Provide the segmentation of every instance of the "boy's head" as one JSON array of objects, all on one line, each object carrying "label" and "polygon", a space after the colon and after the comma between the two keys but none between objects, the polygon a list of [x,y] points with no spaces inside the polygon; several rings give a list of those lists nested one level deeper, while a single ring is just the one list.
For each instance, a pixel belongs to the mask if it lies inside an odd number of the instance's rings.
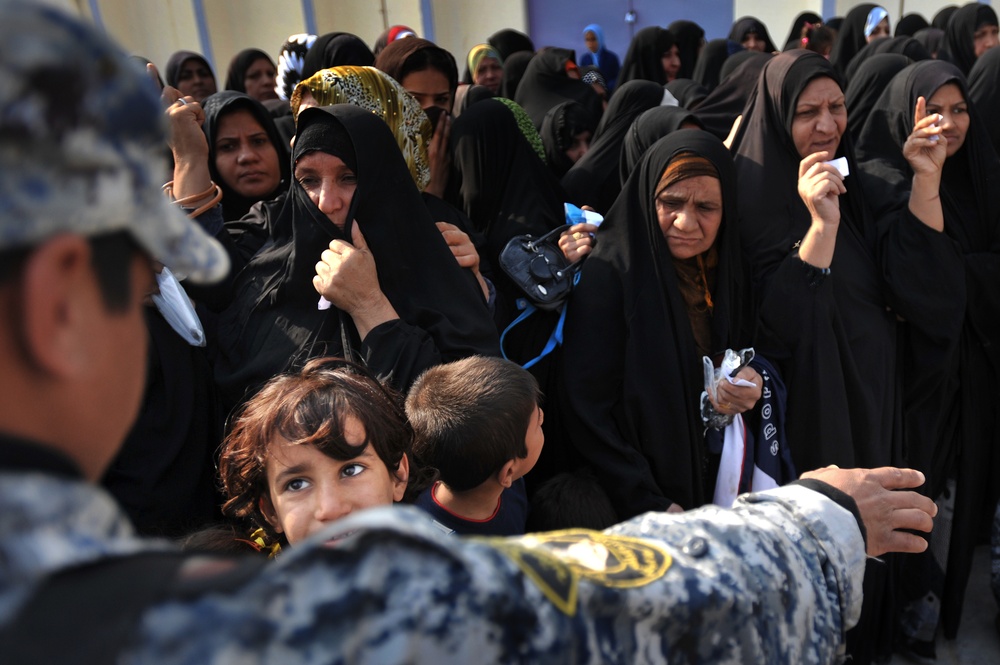
[{"label": "boy's head", "polygon": [[453,491],[459,492],[474,489],[509,466],[505,478],[510,481],[525,475],[537,461],[544,439],[541,428],[543,414],[539,406],[540,391],[534,376],[514,363],[499,358],[476,356],[437,366],[426,371],[413,385],[406,400],[406,412],[415,433],[414,452],[421,461],[437,469],[443,482]]},{"label": "boy's head", "polygon": [[280,533],[292,544],[316,532],[330,522],[358,509],[388,504],[401,499],[406,488],[409,470],[408,454],[413,436],[397,395],[359,367],[342,360],[318,359],[309,362],[300,372],[276,377],[248,402],[225,440],[220,458],[220,473],[227,500],[222,509],[231,516],[251,519],[273,537]]}]

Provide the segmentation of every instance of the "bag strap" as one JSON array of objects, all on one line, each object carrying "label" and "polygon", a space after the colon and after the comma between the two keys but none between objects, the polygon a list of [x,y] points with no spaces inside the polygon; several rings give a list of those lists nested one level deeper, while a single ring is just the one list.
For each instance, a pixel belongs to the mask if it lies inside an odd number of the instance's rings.
[{"label": "bag strap", "polygon": [[[522,365],[525,370],[531,368],[563,342],[564,326],[566,315],[567,305],[565,301],[559,309],[560,313],[558,320],[544,347],[539,355]],[[507,333],[515,326],[529,317],[539,309],[528,301],[523,312],[505,328],[500,338],[500,348],[502,356],[505,360],[510,360],[504,348],[504,340]],[[580,279],[580,273],[574,275],[573,284],[574,288]]]},{"label": "bag strap", "polygon": [[209,591],[235,588],[256,573],[267,560],[252,556],[246,559],[210,557],[232,563],[224,572],[186,581],[179,578],[181,568],[196,557],[184,552],[153,552],[107,559],[57,572],[41,582],[10,623],[0,629],[0,650],[5,662],[33,665],[70,662],[81,665],[113,663],[127,644],[146,609],[168,597],[193,597]]}]

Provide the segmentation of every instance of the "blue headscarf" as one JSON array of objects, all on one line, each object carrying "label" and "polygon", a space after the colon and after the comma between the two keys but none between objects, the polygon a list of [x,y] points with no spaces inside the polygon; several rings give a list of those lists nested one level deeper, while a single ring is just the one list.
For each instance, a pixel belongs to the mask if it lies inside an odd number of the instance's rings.
[{"label": "blue headscarf", "polygon": [[586,26],[583,32],[585,39],[588,32],[593,32],[597,38],[598,46],[598,51],[592,54],[595,66],[599,66],[599,56],[601,52],[605,50],[605,40],[602,28],[597,24],[591,24]]},{"label": "blue headscarf", "polygon": [[878,5],[869,12],[864,29],[864,34],[866,38],[871,36],[872,33],[881,21],[888,16],[888,11]]}]

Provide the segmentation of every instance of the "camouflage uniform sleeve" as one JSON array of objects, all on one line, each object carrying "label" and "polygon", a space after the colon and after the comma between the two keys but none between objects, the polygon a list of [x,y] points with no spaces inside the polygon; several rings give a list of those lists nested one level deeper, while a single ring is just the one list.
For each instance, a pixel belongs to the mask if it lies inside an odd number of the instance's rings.
[{"label": "camouflage uniform sleeve", "polygon": [[506,539],[468,539],[444,536],[419,511],[399,507],[363,512],[338,523],[334,529],[350,535],[333,548],[314,542],[293,549],[241,592],[170,602],[145,613],[141,633],[124,662],[191,663],[328,663],[468,662],[597,663],[669,662],[674,663],[825,663],[841,657],[844,630],[858,617],[864,562],[863,545],[853,515],[821,494],[793,486],[741,499],[733,510],[707,508],[680,515],[650,513],[604,532],[571,530]]}]

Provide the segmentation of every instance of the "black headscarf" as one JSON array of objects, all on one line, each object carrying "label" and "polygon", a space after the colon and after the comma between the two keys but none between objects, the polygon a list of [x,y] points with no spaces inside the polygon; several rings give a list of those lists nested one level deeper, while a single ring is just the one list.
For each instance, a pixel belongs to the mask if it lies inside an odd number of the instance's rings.
[{"label": "black headscarf", "polygon": [[[689,509],[710,501],[714,483],[703,438],[704,427],[699,414],[699,399],[704,379],[685,301],[680,292],[674,261],[659,225],[654,199],[663,171],[676,156],[689,152],[709,160],[718,173],[723,197],[723,218],[716,241],[718,265],[710,292],[712,301],[712,348],[720,350],[744,345],[747,340],[741,328],[744,285],[740,270],[734,173],[729,152],[717,138],[695,129],[672,133],[651,147],[606,217],[567,309],[562,386],[571,417],[565,419],[579,457],[596,470],[621,519],[650,510],[665,510],[672,502]],[[600,353],[594,354],[594,331],[600,331]],[[590,348],[587,362],[575,361]]]},{"label": "black headscarf", "polygon": [[698,57],[704,42],[705,33],[703,28],[694,22],[686,20],[679,20],[671,23],[667,29],[671,34],[678,49],[681,65],[675,78],[692,78]]},{"label": "black headscarf", "polygon": [[769,56],[774,54],[762,54],[758,52],[746,50],[742,48],[724,61],[719,72],[720,82],[725,81],[735,70],[738,67],[748,60],[757,59],[761,56]]},{"label": "black headscarf", "polygon": [[1000,124],[994,120],[1000,116],[1000,54],[1000,48],[992,48],[978,58],[969,75],[969,99],[976,106],[979,118],[994,119],[985,123],[995,150],[1000,154]]},{"label": "black headscarf", "polygon": [[896,74],[911,63],[910,59],[903,55],[890,53],[881,53],[866,59],[854,74],[847,88],[845,96],[848,114],[848,129],[856,141],[869,114],[882,93]]},{"label": "black headscarf", "polygon": [[[969,106],[970,125],[961,149],[945,161],[940,188],[946,234],[959,246],[964,267],[954,271],[961,280],[950,296],[960,307],[961,333],[948,337],[958,341],[956,380],[947,389],[936,395],[927,410],[940,414],[946,425],[935,422],[922,446],[911,446],[912,464],[926,473],[931,492],[940,492],[949,472],[954,472],[957,483],[955,511],[942,604],[942,618],[945,636],[952,640],[957,631],[974,548],[986,520],[992,517],[1000,489],[1000,457],[998,445],[995,377],[1000,370],[1000,354],[997,349],[1000,320],[1000,292],[997,288],[997,277],[1000,273],[1000,204],[995,196],[1000,186],[1000,160],[992,148],[986,128],[975,107]],[[963,74],[951,63],[935,60],[912,64],[897,75],[881,97],[862,132],[862,169],[878,183],[882,198],[902,204],[911,188],[912,172],[900,149],[912,130],[914,109],[918,96],[928,99],[943,85],[956,84],[966,100],[970,99]]]},{"label": "black headscarf", "polygon": [[676,79],[664,86],[671,94],[678,101],[679,105],[690,110],[696,108],[707,96],[709,91],[696,81],[689,79]]},{"label": "black headscarf", "polygon": [[801,45],[802,33],[804,27],[808,24],[814,25],[823,23],[822,17],[815,13],[806,11],[801,13],[794,19],[787,38],[784,45],[783,50],[787,50],[791,48],[797,48]]},{"label": "black headscarf", "polygon": [[930,26],[927,20],[922,15],[915,13],[911,13],[902,17],[897,24],[894,32],[894,36],[913,36],[920,30],[924,29]]},{"label": "black headscarf", "polygon": [[504,71],[501,87],[501,96],[511,99],[515,99],[517,90],[528,66],[535,54],[530,51],[517,51],[507,58],[505,58],[503,67]]},{"label": "black headscarf", "polygon": [[663,87],[649,81],[630,81],[617,89],[595,133],[587,154],[571,168],[561,180],[568,201],[580,206],[587,204],[603,214],[611,207],[621,190],[621,183],[619,179],[619,161],[624,137],[635,118],[645,111],[660,105],[664,96]]},{"label": "black headscarf", "polygon": [[168,86],[177,87],[180,77],[180,73],[183,66],[186,62],[193,59],[201,62],[205,67],[214,77],[214,73],[209,63],[202,55],[195,52],[182,50],[176,52],[171,55],[166,65],[165,77]]},{"label": "black headscarf", "polygon": [[621,67],[617,83],[619,88],[625,83],[632,80],[648,80],[662,85],[666,83],[666,75],[663,70],[662,57],[675,44],[674,39],[670,32],[657,26],[649,26],[636,33],[631,42]]},{"label": "black headscarf", "polygon": [[777,50],[776,46],[771,39],[766,27],[758,18],[751,16],[746,16],[735,21],[732,26],[729,34],[728,39],[740,45],[749,33],[755,34],[766,43],[765,52],[772,53]]},{"label": "black headscarf", "polygon": [[950,5],[943,8],[936,13],[932,19],[931,26],[943,31],[947,29],[948,24],[952,16],[959,8],[957,5]]},{"label": "black headscarf", "polygon": [[532,40],[525,34],[512,29],[502,29],[489,37],[487,42],[499,52],[505,63],[510,55],[522,51],[534,53],[535,49]]},{"label": "black headscarf", "polygon": [[620,180],[623,186],[649,148],[662,138],[680,129],[683,124],[692,123],[701,128],[701,123],[694,114],[682,107],[668,106],[659,106],[648,110],[639,115],[631,125],[624,138],[619,170]]},{"label": "black headscarf", "polygon": [[852,60],[848,66],[845,79],[849,85],[858,70],[867,60],[876,55],[883,54],[900,54],[914,62],[931,59],[931,55],[921,43],[910,37],[894,37],[880,38],[866,45]]},{"label": "black headscarf", "polygon": [[836,154],[847,158],[852,175],[845,183],[848,192],[840,197],[841,218],[830,276],[816,287],[809,286],[801,263],[791,257],[793,245],[804,237],[810,226],[810,215],[797,190],[800,157],[790,134],[797,99],[810,82],[819,77],[837,78],[832,66],[823,56],[799,48],[772,58],[765,66],[733,145],[738,178],[743,253],[753,273],[753,292],[761,306],[757,351],[778,363],[789,390],[786,429],[796,468],[816,468],[823,465],[880,466],[892,462],[895,406],[895,314],[888,313],[875,255],[875,230],[864,196],[850,134],[845,131]]},{"label": "black headscarf", "polygon": [[226,80],[225,89],[239,92],[246,93],[244,81],[246,76],[247,71],[258,59],[265,59],[274,67],[274,62],[267,53],[259,49],[253,48],[249,48],[241,51],[234,57],[230,64]]},{"label": "black headscarf", "polygon": [[974,34],[981,27],[985,25],[998,26],[998,16],[991,6],[973,2],[959,8],[952,16],[945,31],[945,55],[940,56],[956,65],[967,76],[976,60],[974,45]]},{"label": "black headscarf", "polygon": [[[212,179],[223,191],[222,207],[224,220],[237,220],[244,216],[256,202],[263,200],[270,200],[285,192],[289,188],[290,176],[288,142],[283,140],[275,125],[274,120],[261,103],[240,92],[228,90],[213,94],[204,100],[203,105],[205,120],[203,127],[209,147],[209,166]],[[216,167],[216,150],[215,141],[219,123],[224,116],[239,110],[247,110],[265,131],[276,152],[280,167],[281,181],[274,191],[260,198],[247,198],[237,193],[222,178]]]},{"label": "black headscarf", "polygon": [[595,132],[597,121],[578,102],[564,102],[551,109],[546,116],[540,133],[544,147],[549,166],[555,176],[561,178],[573,165],[566,153],[573,143],[575,136],[585,131]]},{"label": "black headscarf", "polygon": [[845,17],[844,21],[837,34],[836,41],[830,54],[830,61],[833,65],[839,77],[843,80],[850,62],[859,51],[868,43],[864,30],[867,18],[871,10],[879,6],[872,3],[863,3],[852,8]]},{"label": "black headscarf", "polygon": [[601,117],[603,109],[600,98],[590,85],[569,77],[566,70],[566,63],[574,60],[574,52],[568,49],[556,48],[547,48],[540,51],[532,58],[517,88],[515,101],[529,114],[536,129],[540,129],[546,115],[551,108],[565,101],[577,101],[582,105],[595,117]]},{"label": "black headscarf", "polygon": [[727,39],[715,39],[708,42],[703,49],[696,65],[692,78],[710,92],[718,85],[721,79],[721,70],[728,57],[745,49],[737,43]]},{"label": "black headscarf", "polygon": [[304,59],[300,80],[306,80],[318,71],[335,67],[348,65],[361,66],[374,66],[375,58],[368,46],[357,36],[349,33],[339,32],[332,32],[318,37],[310,48]]},{"label": "black headscarf", "polygon": [[742,114],[747,102],[756,86],[759,75],[765,64],[774,56],[758,52],[742,51],[727,59],[726,66],[739,58],[742,62],[704,99],[694,113],[707,130],[723,140],[728,136],[737,117]]},{"label": "black headscarf", "polygon": [[[392,133],[384,121],[369,111],[347,104],[303,110],[298,120],[297,140],[293,161],[312,147],[339,154],[346,163],[356,160],[358,182],[343,232],[321,212],[298,183],[293,182],[287,195],[254,209],[257,225],[265,229],[268,238],[236,277],[232,304],[219,315],[220,356],[216,364],[216,378],[232,405],[240,402],[276,373],[297,367],[313,356],[360,354],[375,374],[390,378],[395,387],[404,391],[421,372],[432,365],[475,354],[494,355],[498,350],[496,333],[480,291],[470,275],[458,266],[424,205]],[[353,224],[359,225],[377,265],[379,285],[401,318],[375,327],[362,344],[350,317],[336,308],[318,310],[318,295],[312,285],[316,262],[334,238],[350,242]],[[414,341],[415,329],[425,331],[428,341]]]},{"label": "black headscarf", "polygon": [[934,27],[930,27],[918,31],[914,36],[915,40],[925,47],[925,48],[935,59],[944,46],[945,34],[943,30]]}]

